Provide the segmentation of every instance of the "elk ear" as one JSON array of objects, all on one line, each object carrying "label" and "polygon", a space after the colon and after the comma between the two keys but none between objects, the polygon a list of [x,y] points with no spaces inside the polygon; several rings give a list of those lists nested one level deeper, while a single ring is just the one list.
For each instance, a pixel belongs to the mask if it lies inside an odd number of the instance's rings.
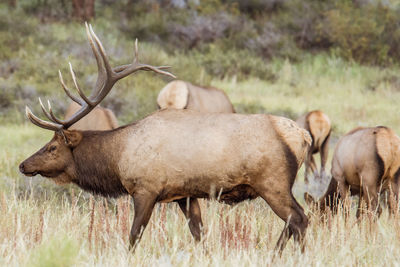
[{"label": "elk ear", "polygon": [[80,142],[82,138],[82,133],[79,131],[72,130],[72,131],[67,130],[63,130],[61,134],[64,136],[66,144],[71,148],[75,148]]}]

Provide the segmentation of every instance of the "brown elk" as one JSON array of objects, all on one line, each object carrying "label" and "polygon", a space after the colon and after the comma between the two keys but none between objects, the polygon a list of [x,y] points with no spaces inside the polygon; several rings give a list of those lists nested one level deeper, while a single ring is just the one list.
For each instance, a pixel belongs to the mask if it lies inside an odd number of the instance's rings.
[{"label": "brown elk", "polygon": [[99,78],[90,97],[86,97],[79,88],[73,71],[71,70],[74,83],[82,100],[72,95],[65,85],[61,77],[61,82],[68,96],[83,107],[70,119],[63,122],[42,106],[44,113],[51,121],[45,121],[32,114],[29,108],[26,108],[27,117],[36,125],[55,132],[53,139],[37,152],[20,164],[20,171],[27,176],[41,175],[63,183],[72,182],[84,189],[101,195],[116,197],[126,193],[134,198],[135,215],[130,236],[130,243],[133,247],[137,244],[157,202],[177,202],[180,208],[189,221],[189,227],[195,239],[200,240],[202,221],[198,199],[221,195],[226,200],[230,195],[241,200],[249,195],[243,196],[237,193],[244,191],[260,195],[286,224],[276,247],[281,251],[291,236],[303,246],[303,242],[308,220],[302,208],[294,198],[291,190],[298,170],[304,159],[312,140],[307,132],[288,119],[264,114],[254,115],[211,113],[204,113],[188,110],[167,109],[156,112],[137,122],[109,131],[90,131],[68,130],[70,126],[90,112],[107,94],[117,80],[139,70],[149,70],[172,76],[168,72],[162,71],[163,67],[154,67],[138,63],[135,59],[133,64],[112,68],[109,64],[101,43],[91,29],[87,29],[89,40],[99,68]]},{"label": "brown elk", "polygon": [[[97,106],[83,118],[72,125],[69,129],[72,130],[96,130],[101,131],[114,129],[118,127],[118,123],[117,119],[112,111],[112,110],[105,108]],[[65,114],[65,119],[71,118],[81,107],[78,103],[72,102],[69,106]]]},{"label": "brown elk", "polygon": [[[336,145],[333,157],[331,173],[332,179],[328,188],[325,194],[319,201],[321,209],[328,207],[335,210],[339,199],[346,200],[349,195],[359,195],[359,204],[357,214],[358,218],[362,211],[362,204],[365,200],[368,212],[376,212],[378,216],[381,212],[379,205],[379,195],[385,191],[389,191],[389,208],[392,213],[397,207],[399,189],[400,167],[400,139],[390,128],[379,126],[378,127],[366,128],[361,127],[354,129],[341,138]],[[305,195],[306,201],[313,202],[312,196]]]},{"label": "brown elk", "polygon": [[234,113],[235,111],[231,102],[225,92],[219,89],[211,87],[202,87],[196,86],[188,82],[176,80],[167,84],[160,92],[157,98],[157,104],[160,109],[170,108],[181,109],[189,109],[201,112],[222,113]]},{"label": "brown elk", "polygon": [[[321,180],[325,175],[325,166],[328,158],[329,148],[329,142],[331,130],[331,123],[329,117],[320,110],[315,110],[307,113],[296,120],[297,124],[301,127],[309,131],[312,138],[312,144],[305,161],[305,182],[308,183],[308,176],[311,170],[315,177],[319,177]],[[314,158],[313,154],[320,153],[321,161],[321,167],[319,173]]]}]

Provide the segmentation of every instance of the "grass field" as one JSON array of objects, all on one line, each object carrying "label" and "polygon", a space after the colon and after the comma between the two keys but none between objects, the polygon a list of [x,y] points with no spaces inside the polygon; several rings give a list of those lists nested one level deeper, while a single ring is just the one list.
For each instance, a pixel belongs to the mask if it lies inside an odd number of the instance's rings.
[{"label": "grass field", "polygon": [[[355,221],[355,198],[348,221],[341,210],[337,216],[328,213],[325,217],[304,205],[303,192],[309,189],[315,196],[322,193],[319,186],[308,188],[303,183],[303,166],[299,172],[293,190],[294,195],[305,209],[310,221],[306,236],[306,247],[304,255],[291,240],[280,258],[275,256],[273,249],[284,225],[263,200],[258,199],[231,207],[212,200],[201,202],[205,234],[202,243],[194,242],[184,218],[175,203],[157,205],[142,239],[134,254],[128,251],[128,238],[134,212],[130,197],[107,199],[89,194],[72,185],[58,186],[43,177],[25,177],[18,172],[19,163],[43,146],[52,137],[52,133],[30,124],[24,114],[24,106],[29,105],[36,114],[41,114],[37,98],[50,99],[58,116],[62,114],[68,103],[57,78],[57,70],[61,69],[67,84],[73,86],[68,71],[68,62],[72,62],[82,89],[88,93],[96,78],[96,65],[85,36],[83,23],[70,18],[64,11],[61,19],[57,18],[61,13],[48,13],[69,1],[20,1],[19,8],[9,9],[4,2],[0,6],[0,266],[297,266],[400,266],[400,222],[398,214],[390,218],[386,209],[376,223],[367,218]],[[311,9],[297,9],[303,1],[261,1],[266,2],[285,2],[286,7],[255,16],[256,21],[234,8],[231,20],[226,20],[226,11],[219,3],[234,1],[202,1],[201,7],[166,16],[153,1],[113,1],[101,1],[105,6],[98,6],[96,18],[91,21],[109,56],[112,65],[126,64],[132,59],[134,38],[139,37],[140,58],[143,63],[172,66],[171,71],[180,79],[207,86],[211,85],[225,90],[239,113],[269,113],[295,119],[307,111],[321,108],[331,119],[333,128],[329,162],[335,145],[340,136],[357,126],[385,125],[400,133],[400,70],[395,58],[388,58],[394,65],[370,66],[339,58],[351,40],[356,53],[361,39],[365,50],[360,54],[358,62],[376,62],[361,59],[377,59],[388,54],[387,39],[395,49],[398,41],[396,8],[390,14],[396,18],[377,25],[379,16],[367,16],[377,11],[391,11],[380,4],[369,13],[357,12],[347,8],[352,1],[332,1],[346,12],[330,13],[333,20],[322,29],[338,33],[338,41],[343,41],[343,47],[316,49],[302,49],[295,44],[293,26],[315,24],[305,13],[329,20],[323,7],[328,1],[307,1],[323,8],[316,13]],[[156,97],[159,91],[169,80],[156,74],[142,73],[120,81],[101,105],[114,110],[121,125],[140,119],[156,109]],[[234,27],[221,39],[209,40],[192,49],[187,47],[166,30],[181,25],[212,23],[222,18],[221,23],[231,23]],[[255,48],[270,48],[267,40],[274,41],[275,36],[284,43],[274,42],[271,56],[263,56]],[[128,2],[138,2],[134,9],[121,10]],[[256,46],[244,46],[249,38],[255,38]],[[207,15],[207,8],[217,14],[211,16]],[[243,26],[243,30],[235,30],[236,25]],[[142,9],[145,2],[152,7]],[[397,5],[397,0],[385,1]],[[382,55],[368,51],[383,51]],[[338,23],[341,19],[347,20],[345,24]],[[269,27],[275,21],[277,28]]]},{"label": "grass field", "polygon": [[[185,221],[176,204],[158,205],[144,234],[142,241],[134,254],[127,250],[127,241],[134,212],[130,199],[126,197],[107,201],[100,197],[93,197],[72,186],[57,186],[40,177],[24,178],[18,171],[18,164],[49,140],[53,134],[27,123],[21,124],[7,124],[0,126],[0,211],[0,266],[125,266],[129,265],[152,266],[263,266],[267,265],[288,266],[396,266],[400,260],[398,249],[400,245],[400,225],[397,215],[390,219],[386,210],[376,223],[371,223],[367,217],[357,224],[354,207],[350,219],[345,222],[343,213],[321,219],[319,213],[308,209],[301,198],[304,191],[303,170],[300,171],[294,189],[295,196],[305,208],[310,218],[310,223],[306,237],[306,252],[302,255],[291,240],[281,258],[273,258],[273,249],[284,224],[269,208],[265,202],[259,199],[232,207],[212,201],[202,201],[202,212],[206,235],[203,242],[196,244],[193,240]],[[277,60],[271,63],[275,73],[279,75],[277,80],[268,82],[256,79],[237,81],[233,77],[222,80],[212,80],[210,84],[225,89],[240,112],[264,112],[288,116],[294,118],[306,110],[321,108],[331,117],[334,129],[333,144],[340,135],[358,125],[387,125],[399,132],[397,101],[400,91],[389,77],[395,77],[396,69],[383,69],[364,67],[327,56],[316,56],[297,64]]]}]

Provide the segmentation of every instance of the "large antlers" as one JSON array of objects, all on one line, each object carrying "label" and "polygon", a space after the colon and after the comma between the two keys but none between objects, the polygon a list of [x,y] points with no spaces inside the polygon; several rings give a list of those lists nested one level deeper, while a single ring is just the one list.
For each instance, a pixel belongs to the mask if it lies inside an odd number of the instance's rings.
[{"label": "large antlers", "polygon": [[39,99],[40,104],[43,111],[46,116],[50,121],[44,121],[33,114],[30,109],[26,106],[26,115],[33,124],[43,128],[55,131],[62,129],[66,129],[85,116],[101,102],[110,91],[115,83],[120,79],[121,79],[140,70],[151,71],[175,78],[175,75],[163,70],[168,68],[168,66],[160,66],[156,67],[138,62],[138,50],[137,39],[135,43],[135,56],[133,63],[112,68],[109,62],[105,51],[100,41],[93,31],[92,26],[85,23],[87,36],[93,53],[96,59],[98,70],[98,75],[96,83],[89,97],[85,95],[79,86],[71,64],[69,62],[70,72],[76,89],[81,99],[73,95],[65,84],[63,80],[61,72],[59,70],[59,76],[61,84],[65,92],[74,102],[78,103],[81,107],[72,117],[67,120],[60,120],[54,116],[50,102],[48,100],[48,111],[44,106],[40,98]]}]

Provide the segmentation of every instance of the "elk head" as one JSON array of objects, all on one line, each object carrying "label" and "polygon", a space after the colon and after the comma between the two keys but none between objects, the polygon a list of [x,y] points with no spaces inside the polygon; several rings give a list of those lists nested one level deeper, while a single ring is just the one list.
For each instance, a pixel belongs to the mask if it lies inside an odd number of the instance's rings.
[{"label": "elk head", "polygon": [[33,176],[40,174],[45,177],[54,178],[56,182],[70,182],[74,174],[74,164],[73,151],[79,144],[84,136],[83,132],[75,130],[68,130],[69,127],[86,115],[100,103],[110,91],[115,83],[121,79],[140,70],[151,71],[175,78],[171,73],[163,70],[169,66],[160,66],[156,67],[138,62],[138,52],[137,39],[135,43],[135,57],[132,63],[112,68],[109,62],[104,49],[100,41],[93,31],[91,25],[86,24],[86,33],[93,53],[96,59],[98,70],[98,75],[96,83],[89,97],[85,95],[78,84],[74,71],[70,62],[70,71],[74,85],[80,97],[80,98],[73,95],[64,82],[61,72],[59,70],[59,76],[61,84],[66,94],[75,102],[81,106],[77,112],[67,120],[60,120],[54,114],[49,100],[47,110],[39,97],[39,101],[42,109],[45,115],[50,121],[43,120],[34,115],[28,107],[26,107],[26,115],[32,123],[42,128],[50,130],[55,132],[53,139],[37,152],[20,164],[19,168],[22,173],[28,176]]}]

